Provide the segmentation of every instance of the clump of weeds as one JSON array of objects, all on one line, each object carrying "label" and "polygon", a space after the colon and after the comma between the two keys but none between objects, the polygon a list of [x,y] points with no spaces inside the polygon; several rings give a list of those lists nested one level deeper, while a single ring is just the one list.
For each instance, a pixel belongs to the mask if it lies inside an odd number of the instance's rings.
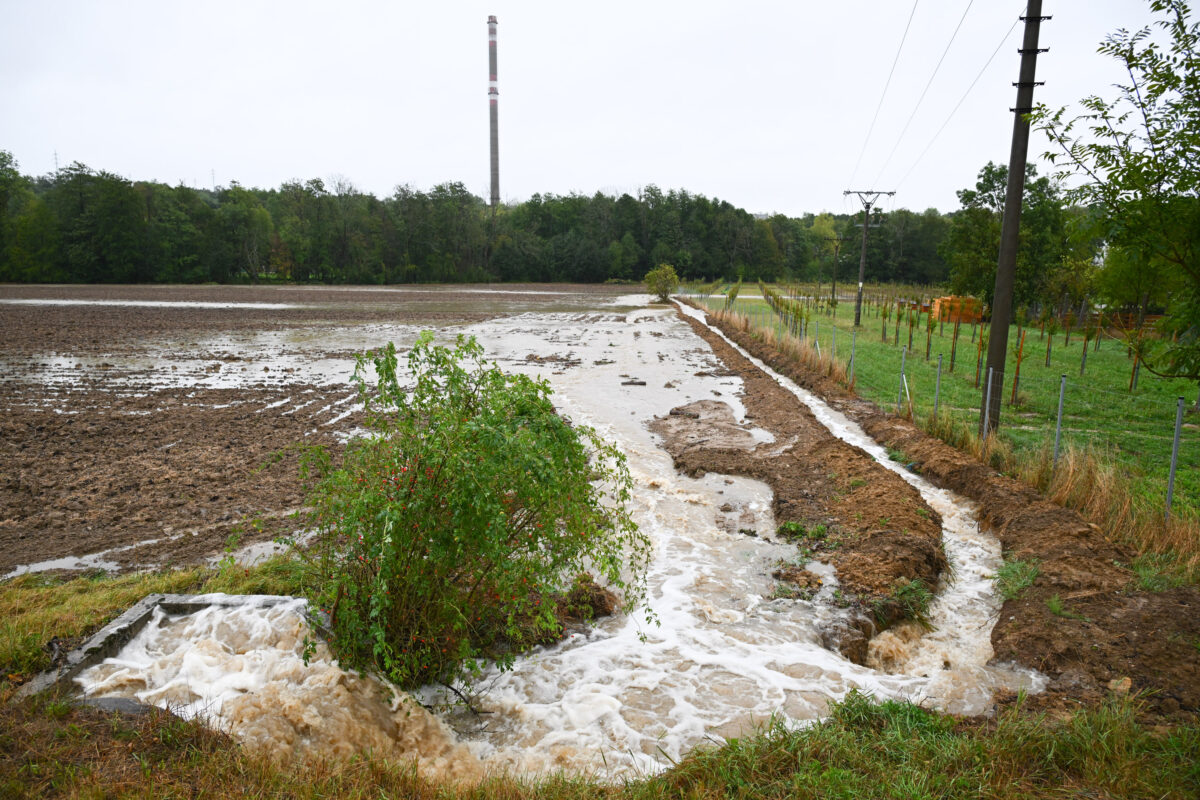
[{"label": "clump of weeds", "polygon": [[928,610],[934,595],[925,582],[919,579],[897,581],[886,597],[876,599],[872,604],[876,619],[883,626],[896,619],[906,619],[914,621],[926,628],[931,628],[928,618]]},{"label": "clump of weeds", "polygon": [[1039,562],[1035,559],[1024,560],[1014,559],[1007,559],[992,577],[993,582],[997,589],[1006,600],[1016,600],[1033,584],[1039,573]]}]

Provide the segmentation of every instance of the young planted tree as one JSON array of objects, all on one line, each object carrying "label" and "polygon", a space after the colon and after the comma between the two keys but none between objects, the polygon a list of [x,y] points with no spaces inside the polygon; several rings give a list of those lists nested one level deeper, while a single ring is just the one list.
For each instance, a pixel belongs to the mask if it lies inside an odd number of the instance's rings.
[{"label": "young planted tree", "polygon": [[975,388],[979,388],[982,378],[982,369],[985,360],[983,354],[987,344],[988,332],[987,328],[980,328],[977,343],[977,362],[975,378]]},{"label": "young planted tree", "polygon": [[1083,332],[1084,336],[1084,341],[1082,350],[1080,370],[1080,377],[1084,375],[1086,366],[1087,356],[1091,339],[1099,335],[1096,327],[1085,325]]},{"label": "young planted tree", "polygon": [[1026,332],[1025,330],[1019,330],[1019,334],[1012,346],[1012,352],[1015,362],[1015,366],[1010,403],[1013,406],[1017,405],[1018,399],[1020,370],[1024,355],[1024,347]]},{"label": "young planted tree", "polygon": [[1046,338],[1046,349],[1045,366],[1049,368],[1050,364],[1052,347],[1054,337],[1059,329],[1059,322],[1057,317],[1053,315],[1049,315],[1044,324],[1044,330],[1049,334]]},{"label": "young planted tree", "polygon": [[[310,599],[330,616],[334,652],[350,664],[375,670],[405,688],[430,682],[469,682],[481,659],[493,659],[506,668],[521,649],[558,632],[554,601],[587,569],[624,594],[628,608],[641,603],[651,546],[626,509],[632,482],[622,453],[588,427],[573,425],[555,413],[547,383],[521,375],[508,375],[483,359],[483,348],[472,338],[459,337],[453,350],[434,344],[426,331],[407,355],[409,390],[403,386],[394,345],[359,359],[354,375],[371,433],[348,444],[342,467],[332,470],[322,450],[310,462],[319,468],[319,479],[309,496],[316,544],[302,552],[314,590]],[[377,378],[373,386],[364,377],[373,368]]]},{"label": "young planted tree", "polygon": [[955,364],[956,357],[957,341],[959,336],[961,320],[961,315],[957,315],[955,319],[952,331],[952,345],[951,349],[949,371],[953,373]]},{"label": "young planted tree", "polygon": [[931,304],[930,309],[926,316],[926,327],[927,335],[925,359],[928,363],[931,357],[931,345],[934,328],[938,325],[938,320],[933,313]]},{"label": "young planted tree", "polygon": [[724,309],[727,312],[731,310],[735,303],[741,287],[742,281],[739,279],[737,283],[729,288],[726,294]]}]

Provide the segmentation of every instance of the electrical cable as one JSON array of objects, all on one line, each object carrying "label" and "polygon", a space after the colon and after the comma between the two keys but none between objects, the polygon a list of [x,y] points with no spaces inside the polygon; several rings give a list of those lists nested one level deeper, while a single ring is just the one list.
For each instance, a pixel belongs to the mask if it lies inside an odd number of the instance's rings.
[{"label": "electrical cable", "polygon": [[915,0],[887,79],[873,118],[854,168],[850,182],[853,186],[860,165],[864,156],[884,101],[907,37],[919,0]]},{"label": "electrical cable", "polygon": [[972,5],[974,0],[969,0],[949,40],[913,109],[882,167],[875,181],[877,185],[903,139],[946,57]]},{"label": "electrical cable", "polygon": [[1006,33],[974,79],[930,141],[908,170],[896,185],[898,189],[924,158],[983,75],[1021,20],[1020,15]]}]

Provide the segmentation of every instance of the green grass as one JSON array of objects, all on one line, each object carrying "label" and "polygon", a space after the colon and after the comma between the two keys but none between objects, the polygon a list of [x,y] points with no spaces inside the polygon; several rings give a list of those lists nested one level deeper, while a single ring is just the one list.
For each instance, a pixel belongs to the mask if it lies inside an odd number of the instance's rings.
[{"label": "green grass", "polygon": [[1036,559],[1026,560],[1015,559],[1011,560],[1006,559],[992,578],[997,589],[1006,600],[1014,600],[1019,598],[1035,581],[1039,572],[1039,565]]},{"label": "green grass", "polygon": [[1062,600],[1059,595],[1055,594],[1046,600],[1047,608],[1056,616],[1072,619],[1088,621],[1087,617],[1075,612],[1070,611]]},{"label": "green grass", "polygon": [[826,524],[818,524],[810,528],[799,522],[789,521],[780,524],[777,528],[776,533],[779,537],[789,541],[822,540],[828,536],[828,530]]},{"label": "green grass", "polygon": [[919,623],[924,626],[928,626],[928,610],[934,596],[926,584],[921,579],[915,579],[899,583],[892,587],[887,598],[876,602],[876,616],[883,622],[883,610],[885,605],[891,605],[899,609],[899,618],[911,620]]},{"label": "green grass", "polygon": [[64,714],[48,700],[25,701],[0,718],[0,738],[6,758],[0,758],[0,795],[13,798],[74,797],[170,797],[405,798],[499,800],[542,798],[549,800],[618,800],[758,798],[877,798],[881,800],[984,797],[1002,800],[1035,797],[1192,798],[1200,791],[1200,726],[1188,725],[1152,730],[1137,723],[1137,701],[1122,696],[1061,721],[1026,711],[1018,703],[990,722],[968,724],[907,703],[874,701],[854,691],[842,702],[833,704],[825,721],[797,730],[777,718],[746,737],[699,748],[662,774],[605,785],[586,778],[552,775],[534,780],[495,775],[474,786],[456,786],[423,777],[409,764],[363,754],[352,759],[329,759],[307,764],[279,765],[241,749],[229,738],[162,713],[126,718],[71,707]]},{"label": "green grass", "polygon": [[[1160,379],[1142,369],[1136,391],[1128,391],[1132,364],[1121,341],[1105,336],[1096,352],[1094,341],[1089,347],[1085,375],[1079,376],[1083,336],[1073,333],[1068,347],[1063,333],[1056,334],[1049,367],[1044,365],[1046,341],[1036,326],[1028,326],[1016,407],[1009,404],[1015,360],[1010,352],[1001,419],[1001,436],[1017,453],[1035,451],[1053,441],[1061,374],[1067,376],[1061,444],[1108,453],[1129,472],[1138,494],[1159,508],[1164,507],[1177,401],[1182,395],[1186,409],[1174,495],[1174,511],[1200,514],[1200,415],[1195,410],[1198,387],[1194,381]],[[938,354],[944,355],[939,408],[947,413],[978,426],[982,388],[975,388],[977,352],[970,325],[961,325],[954,372],[949,367],[953,325],[941,325],[934,329],[930,361],[925,361],[924,314],[914,329],[913,349],[904,365],[915,417],[928,415],[933,410]],[[856,336],[854,376],[856,392],[893,411],[900,391],[901,349],[907,345],[907,323],[901,325],[899,347],[894,342],[894,318],[888,323],[888,344],[882,343],[877,305],[864,306],[862,327]],[[830,354],[835,325],[838,357],[848,361],[855,304],[842,300],[833,316],[814,313],[807,326],[810,338],[819,333],[822,354]],[[748,315],[756,326],[782,331],[764,302],[746,285],[737,301],[735,310]],[[719,301],[710,297],[707,306],[716,311]],[[1010,347],[1017,334],[1015,326],[1010,333]]]},{"label": "green grass", "polygon": [[[1049,367],[1045,366],[1045,339],[1035,325],[1027,328],[1017,405],[1009,405],[1015,360],[1010,353],[999,435],[982,443],[977,437],[982,389],[975,387],[978,329],[961,325],[954,371],[949,364],[953,325],[937,325],[932,335],[931,360],[925,361],[925,316],[913,330],[913,352],[904,360],[908,391],[900,407],[922,427],[952,444],[975,453],[1001,471],[1022,478],[1055,501],[1077,509],[1113,537],[1139,549],[1169,555],[1189,582],[1200,580],[1200,413],[1196,413],[1197,385],[1189,381],[1159,379],[1142,369],[1136,391],[1128,390],[1132,363],[1122,342],[1109,336],[1089,346],[1085,376],[1079,376],[1083,339],[1075,332],[1068,347],[1061,331],[1055,338]],[[888,323],[886,344],[882,340],[878,305],[867,302],[855,340],[854,391],[889,411],[896,411],[900,383],[901,350],[908,342],[906,322],[900,329],[900,344],[896,345],[894,318]],[[849,360],[854,309],[852,300],[843,300],[832,315],[827,307],[811,313],[807,336],[820,342],[822,355],[830,355],[836,327],[836,355],[844,366]],[[747,318],[755,332],[784,336],[784,328],[753,287],[738,297],[735,310]],[[1185,397],[1185,415],[1175,479],[1172,515],[1168,524],[1163,519],[1177,402],[1179,396]],[[1054,463],[1053,448],[1061,373],[1067,375],[1059,462]],[[933,413],[938,353],[945,354],[937,417]],[[712,312],[720,307],[720,299],[691,297]],[[884,295],[883,289],[867,287],[867,300]]]},{"label": "green grass", "polygon": [[1179,575],[1170,559],[1159,554],[1145,553],[1138,556],[1130,565],[1137,578],[1137,587],[1145,591],[1154,592],[1161,592],[1176,588],[1188,583],[1187,577]]}]

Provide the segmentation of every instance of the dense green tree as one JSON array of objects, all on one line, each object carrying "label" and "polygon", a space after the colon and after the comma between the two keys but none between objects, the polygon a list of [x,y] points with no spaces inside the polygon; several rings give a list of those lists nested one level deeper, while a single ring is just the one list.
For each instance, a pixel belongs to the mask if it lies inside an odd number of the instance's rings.
[{"label": "dense green tree", "polygon": [[[522,203],[493,210],[459,183],[444,183],[426,192],[404,185],[382,199],[360,191],[344,178],[293,180],[268,190],[233,185],[217,191],[132,181],[78,164],[36,179],[21,175],[10,155],[0,152],[0,279],[22,281],[314,281],[328,283],[378,283],[492,281],[578,281],[631,280],[661,263],[673,264],[683,280],[807,280],[832,271],[821,231],[857,231],[850,216],[796,219],[781,215],[759,219],[725,201],[649,185],[635,195],[536,195]],[[873,235],[869,276],[881,280],[935,279],[941,273],[928,257],[947,224],[935,211],[922,216],[897,213],[894,235]],[[844,277],[857,260],[856,248],[842,248]]]},{"label": "dense green tree", "polygon": [[149,279],[170,282],[185,283],[201,281],[207,277],[202,268],[202,226],[207,216],[197,208],[198,199],[195,192],[185,187],[174,189],[158,184],[139,184],[138,188],[142,195],[147,211],[147,262],[153,273]]},{"label": "dense green tree", "polygon": [[1110,35],[1098,50],[1122,64],[1129,82],[1117,85],[1117,96],[1110,101],[1095,95],[1081,101],[1085,113],[1068,121],[1065,108],[1053,113],[1041,106],[1033,116],[1057,149],[1046,156],[1066,167],[1065,174],[1083,179],[1071,193],[1072,200],[1100,208],[1106,221],[1108,241],[1122,251],[1116,268],[1125,271],[1168,269],[1174,287],[1166,301],[1168,314],[1162,326],[1163,337],[1148,355],[1147,367],[1163,374],[1200,378],[1200,57],[1200,24],[1192,20],[1190,8],[1184,0],[1151,0],[1149,7],[1161,17],[1155,22],[1166,40],[1157,43],[1149,26],[1132,33],[1124,29]]},{"label": "dense green tree", "polygon": [[[975,188],[957,191],[962,209],[952,216],[949,228],[938,250],[948,264],[951,287],[956,293],[974,295],[989,305],[994,288],[1008,168],[989,161],[980,171]],[[1014,286],[1014,304],[1023,305],[1043,295],[1048,273],[1058,267],[1067,251],[1066,215],[1063,201],[1054,183],[1045,177],[1038,177],[1034,165],[1026,166],[1026,177],[1021,227]]]}]

